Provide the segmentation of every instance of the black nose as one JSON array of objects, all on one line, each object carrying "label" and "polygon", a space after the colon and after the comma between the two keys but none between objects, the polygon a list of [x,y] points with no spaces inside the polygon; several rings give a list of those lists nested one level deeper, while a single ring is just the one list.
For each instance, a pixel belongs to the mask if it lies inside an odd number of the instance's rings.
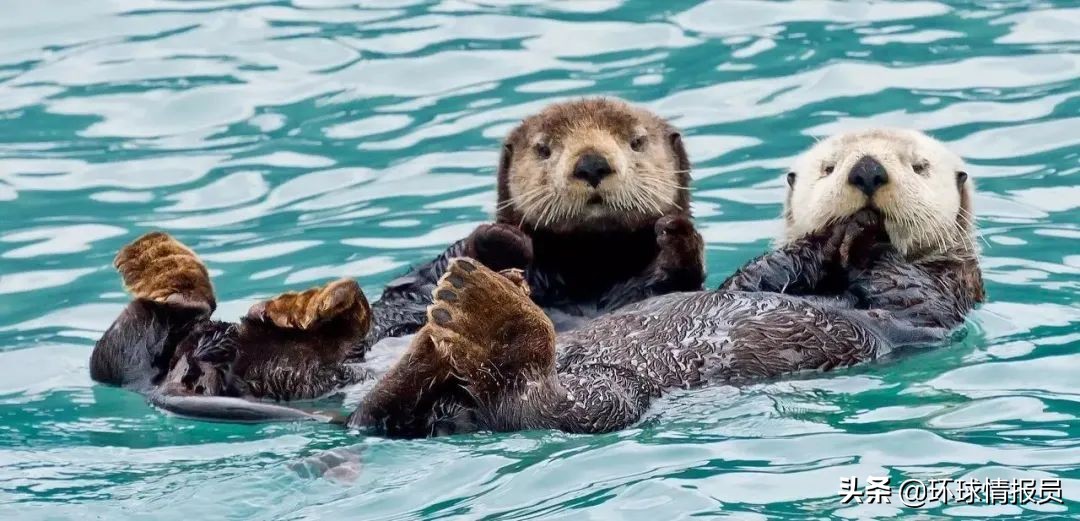
[{"label": "black nose", "polygon": [[855,164],[850,171],[848,177],[848,182],[857,188],[868,196],[872,196],[880,187],[888,183],[888,175],[883,165],[871,156],[862,156]]},{"label": "black nose", "polygon": [[574,167],[573,173],[573,177],[584,180],[594,187],[597,187],[603,179],[613,173],[611,166],[605,158],[595,153],[587,153],[580,157]]}]

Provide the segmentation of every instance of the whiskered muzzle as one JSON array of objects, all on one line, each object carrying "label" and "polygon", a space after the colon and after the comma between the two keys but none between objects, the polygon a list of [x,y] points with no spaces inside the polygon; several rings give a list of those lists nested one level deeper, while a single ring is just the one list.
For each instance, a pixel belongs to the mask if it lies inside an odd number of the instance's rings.
[{"label": "whiskered muzzle", "polygon": [[563,185],[547,184],[536,186],[524,192],[512,194],[509,199],[501,203],[500,208],[513,207],[519,211],[523,221],[539,228],[566,228],[595,221],[616,222],[629,224],[661,216],[676,210],[684,210],[679,203],[679,196],[689,188],[674,181],[676,171],[654,169],[647,172],[630,171],[618,176],[605,176],[610,179],[582,189],[581,185],[567,184]]},{"label": "whiskered muzzle", "polygon": [[974,227],[959,215],[949,216],[930,206],[915,204],[903,204],[901,205],[881,205],[877,207],[884,218],[885,228],[894,247],[904,256],[923,255],[959,250],[975,251],[975,245],[970,231]]}]

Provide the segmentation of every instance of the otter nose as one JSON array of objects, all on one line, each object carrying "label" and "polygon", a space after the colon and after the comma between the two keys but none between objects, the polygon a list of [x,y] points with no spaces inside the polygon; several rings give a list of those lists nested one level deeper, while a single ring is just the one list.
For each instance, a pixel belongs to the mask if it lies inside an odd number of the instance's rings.
[{"label": "otter nose", "polygon": [[598,186],[603,179],[613,173],[613,171],[608,161],[600,155],[595,153],[586,153],[580,157],[574,167],[573,173],[573,177],[583,180],[590,184],[594,188]]},{"label": "otter nose", "polygon": [[887,172],[881,163],[871,156],[862,156],[855,164],[849,172],[848,179],[849,184],[853,185],[868,196],[872,196],[880,187],[888,183],[889,178]]}]

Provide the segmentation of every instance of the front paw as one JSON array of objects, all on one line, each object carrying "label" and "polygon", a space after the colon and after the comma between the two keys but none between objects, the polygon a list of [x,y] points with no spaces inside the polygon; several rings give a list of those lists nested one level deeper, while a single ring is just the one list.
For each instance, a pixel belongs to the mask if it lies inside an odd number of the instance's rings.
[{"label": "front paw", "polygon": [[152,301],[202,310],[208,314],[215,309],[216,303],[208,271],[194,251],[164,232],[151,232],[140,237],[120,250],[114,260],[114,265],[120,274],[124,285],[135,297]]},{"label": "front paw", "polygon": [[500,271],[508,269],[524,269],[532,262],[533,254],[531,238],[518,228],[504,223],[480,224],[467,239],[466,255],[475,259],[494,271]]},{"label": "front paw", "polygon": [[260,321],[268,321],[281,328],[307,330],[339,318],[354,321],[365,334],[370,325],[371,317],[370,307],[362,291],[356,281],[344,278],[321,287],[317,287],[301,292],[287,292],[265,301],[256,304],[248,311],[247,318]]},{"label": "front paw", "polygon": [[868,209],[863,209],[853,215],[845,221],[834,227],[825,247],[826,258],[836,263],[845,269],[853,267],[866,267],[876,259],[882,250],[882,245],[887,245],[888,239],[885,233],[881,215],[876,210]]},{"label": "front paw", "polygon": [[681,215],[670,215],[660,218],[655,225],[655,231],[660,252],[657,260],[659,269],[667,273],[678,273],[693,280],[689,283],[694,287],[678,288],[688,290],[697,289],[704,281],[704,242],[701,236],[696,230],[689,217]]}]

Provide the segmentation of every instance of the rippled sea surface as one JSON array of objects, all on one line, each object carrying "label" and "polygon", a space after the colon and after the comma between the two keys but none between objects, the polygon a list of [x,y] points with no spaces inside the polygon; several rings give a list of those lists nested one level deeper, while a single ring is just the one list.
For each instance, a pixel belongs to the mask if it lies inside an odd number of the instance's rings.
[{"label": "rippled sea surface", "polygon": [[[521,0],[295,0],[291,1],[37,0],[4,3],[0,31],[0,518],[215,519],[595,518],[670,519],[697,516],[745,519],[900,516],[1057,519],[1080,514],[1080,16],[1075,1],[874,2],[713,0],[528,2]],[[967,339],[950,346],[855,370],[741,388],[717,387],[668,397],[640,427],[607,436],[574,436],[552,432],[485,434],[418,441],[389,441],[352,435],[325,424],[230,425],[196,422],[163,415],[131,392],[95,385],[87,374],[91,345],[127,301],[110,263],[117,248],[152,228],[167,230],[202,253],[215,280],[222,318],[235,318],[259,298],[344,275],[358,278],[370,296],[410,264],[427,259],[491,214],[498,141],[517,120],[555,99],[600,94],[621,96],[650,107],[684,128],[694,164],[694,208],[707,242],[711,286],[766,247],[777,230],[785,164],[817,138],[852,126],[899,125],[928,130],[966,157],[981,192],[976,200],[990,301],[974,314]],[[908,478],[1061,478],[1066,504],[1037,506],[937,504],[918,511],[898,505],[840,505],[838,493],[842,476]],[[348,447],[362,462],[355,480],[317,478],[294,470],[295,463],[336,447]]]}]

